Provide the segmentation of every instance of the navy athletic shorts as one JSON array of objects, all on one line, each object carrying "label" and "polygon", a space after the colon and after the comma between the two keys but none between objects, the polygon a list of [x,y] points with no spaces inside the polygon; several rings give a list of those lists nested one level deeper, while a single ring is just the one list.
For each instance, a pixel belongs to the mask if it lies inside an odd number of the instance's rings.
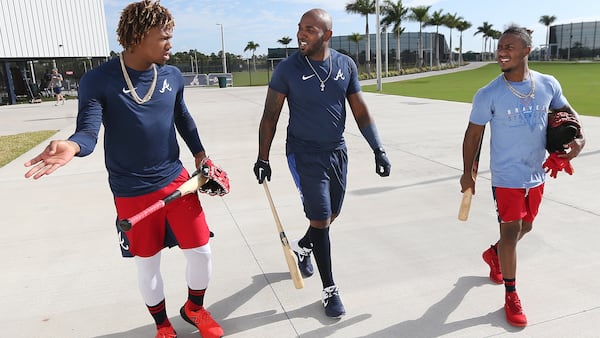
[{"label": "navy athletic shorts", "polygon": [[346,149],[341,149],[328,152],[317,152],[305,153],[301,152],[288,154],[288,164],[295,183],[300,193],[303,204],[306,217],[310,220],[325,220],[331,217],[331,215],[340,213],[344,198],[346,189],[346,183],[348,159]]}]

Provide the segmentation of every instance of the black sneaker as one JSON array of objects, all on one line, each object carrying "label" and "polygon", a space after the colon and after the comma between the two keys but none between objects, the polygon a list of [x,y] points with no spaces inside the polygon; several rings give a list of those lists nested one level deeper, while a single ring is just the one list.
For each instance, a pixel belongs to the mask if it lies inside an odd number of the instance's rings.
[{"label": "black sneaker", "polygon": [[323,289],[322,298],[323,305],[325,309],[325,312],[328,317],[336,318],[340,318],[346,314],[345,309],[343,305],[339,296],[339,290],[337,286],[333,285]]},{"label": "black sneaker", "polygon": [[313,249],[304,248],[299,246],[299,240],[295,240],[290,243],[290,246],[294,252],[297,258],[298,264],[299,269],[303,278],[308,278],[314,274],[314,269],[311,260],[310,256]]}]

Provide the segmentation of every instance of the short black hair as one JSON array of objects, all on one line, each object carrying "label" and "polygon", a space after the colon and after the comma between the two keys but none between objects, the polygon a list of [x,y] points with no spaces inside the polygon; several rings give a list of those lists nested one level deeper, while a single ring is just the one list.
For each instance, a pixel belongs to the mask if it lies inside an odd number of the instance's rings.
[{"label": "short black hair", "polygon": [[526,47],[532,47],[532,45],[531,30],[527,29],[527,28],[516,25],[511,25],[504,31],[502,35],[506,35],[509,34],[518,36],[523,42],[524,43]]}]

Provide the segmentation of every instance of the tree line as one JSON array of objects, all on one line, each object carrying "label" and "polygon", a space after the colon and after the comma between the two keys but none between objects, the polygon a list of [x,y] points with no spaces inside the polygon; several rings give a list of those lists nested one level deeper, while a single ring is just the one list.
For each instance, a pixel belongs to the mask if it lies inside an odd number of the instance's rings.
[{"label": "tree line", "polygon": [[[450,56],[448,61],[452,66],[456,61],[460,66],[463,62],[463,33],[472,27],[472,23],[456,13],[444,13],[443,9],[431,12],[432,6],[422,6],[408,7],[403,5],[402,0],[385,0],[380,7],[380,24],[383,35],[389,31],[396,37],[396,51],[402,51],[401,36],[405,29],[404,22],[419,22],[417,57],[417,63],[415,67],[420,68],[424,67],[423,38],[423,29],[427,27],[435,27],[436,35],[440,33],[440,26],[449,29],[449,44]],[[217,73],[222,72],[222,51],[208,55],[193,49],[172,54],[169,63],[177,66],[183,73]],[[366,38],[366,50],[370,52],[371,46],[369,27],[369,15],[376,14],[375,0],[355,0],[346,4],[345,9],[347,13],[360,15],[365,17],[365,27],[364,34],[353,32],[348,39],[356,45],[356,61],[359,65],[359,42]],[[267,56],[254,54],[261,44],[250,40],[245,47],[244,52],[251,51],[252,55],[250,59],[246,59],[240,55],[225,53],[227,68],[231,71],[257,71],[257,59],[262,65],[267,65]],[[489,22],[485,21],[475,29],[473,36],[480,35],[482,39],[482,46],[480,56],[480,61],[489,61],[494,59],[497,40],[500,38],[501,32],[497,30]],[[546,38],[546,49],[549,42],[549,26],[556,20],[556,16],[544,15],[540,17],[539,22],[547,27]],[[288,36],[284,36],[276,42],[285,46],[286,56],[288,56],[287,47],[294,40]],[[368,73],[370,73],[372,53],[366,53],[364,62]],[[459,32],[459,38],[458,47],[453,49],[452,30]],[[431,56],[439,70],[441,64],[441,57],[438,52]],[[395,62],[398,70],[402,69],[401,53],[397,52]],[[435,39],[435,50],[440,51],[439,40]],[[117,53],[111,51],[111,57],[117,57]],[[544,56],[547,61],[550,53],[546,52]]]},{"label": "tree line", "polygon": [[[400,37],[406,28],[402,26],[405,21],[419,22],[419,29],[417,59],[417,67],[424,67],[422,31],[424,27],[433,26],[437,29],[435,34],[439,34],[439,27],[443,26],[449,29],[450,64],[454,63],[452,34],[453,28],[459,32],[459,45],[456,49],[459,66],[463,61],[463,51],[462,44],[464,32],[472,27],[472,23],[455,13],[444,13],[442,9],[430,13],[431,6],[423,6],[407,7],[400,1],[385,0],[380,8],[381,17],[380,22],[383,34],[390,29],[396,37],[397,50],[401,52]],[[486,21],[478,27],[473,36],[481,34],[482,38],[482,48],[480,56],[481,61],[492,60],[496,47],[495,43],[500,38],[501,32],[493,28],[493,25]],[[365,26],[366,50],[370,52],[370,40],[368,16],[376,13],[376,7],[375,0],[356,0],[346,4],[345,10],[349,13],[365,16]],[[542,15],[538,21],[547,27],[546,40],[546,49],[549,43],[549,26],[556,20],[556,16]],[[350,37],[350,41],[355,41],[358,55],[358,43],[364,37],[358,33],[353,33]],[[402,69],[401,60],[401,53],[396,53],[397,69]],[[366,58],[365,62],[368,68],[370,64],[370,53],[366,53]],[[440,55],[435,55],[436,66],[440,67]],[[436,39],[436,50],[439,51],[438,40]],[[544,53],[547,60],[549,53]]]}]

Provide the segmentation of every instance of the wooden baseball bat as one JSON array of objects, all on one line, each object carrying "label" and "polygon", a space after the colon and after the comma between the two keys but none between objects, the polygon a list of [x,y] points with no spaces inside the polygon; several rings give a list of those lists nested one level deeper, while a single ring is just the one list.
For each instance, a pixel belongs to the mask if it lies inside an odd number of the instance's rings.
[{"label": "wooden baseball bat", "polygon": [[[458,219],[461,221],[467,221],[470,210],[471,203],[473,195],[473,189],[469,188],[464,191],[461,201],[458,214]],[[472,176],[474,181],[476,180],[478,169],[480,154],[482,146],[483,139],[483,135],[485,131],[485,126],[481,136],[481,137],[478,149],[473,163],[472,170]]]},{"label": "wooden baseball bat", "polygon": [[284,231],[276,209],[271,196],[266,180],[264,180],[262,184],[264,188],[276,225],[279,235],[285,259],[294,285],[296,289],[300,289],[304,287],[303,279],[300,274],[299,268],[295,260],[293,251],[290,246],[288,239]]},{"label": "wooden baseball bat", "polygon": [[182,184],[173,192],[164,198],[159,200],[136,214],[126,219],[119,220],[119,228],[123,231],[128,231],[136,224],[146,217],[159,210],[171,202],[183,196],[197,191],[199,187],[206,183],[208,179],[205,175],[198,175],[200,172],[200,168],[192,174],[191,178]]}]

